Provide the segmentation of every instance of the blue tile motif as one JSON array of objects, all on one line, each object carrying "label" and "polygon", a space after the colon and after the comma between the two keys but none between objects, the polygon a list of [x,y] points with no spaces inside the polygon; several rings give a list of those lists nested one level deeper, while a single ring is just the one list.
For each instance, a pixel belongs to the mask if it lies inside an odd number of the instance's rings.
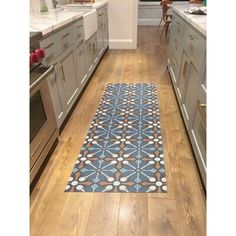
[{"label": "blue tile motif", "polygon": [[79,155],[65,190],[67,192],[167,192],[167,188],[165,170],[165,164],[164,160],[158,103],[156,92],[156,85],[152,83],[139,83],[137,84],[109,84],[106,88]]}]

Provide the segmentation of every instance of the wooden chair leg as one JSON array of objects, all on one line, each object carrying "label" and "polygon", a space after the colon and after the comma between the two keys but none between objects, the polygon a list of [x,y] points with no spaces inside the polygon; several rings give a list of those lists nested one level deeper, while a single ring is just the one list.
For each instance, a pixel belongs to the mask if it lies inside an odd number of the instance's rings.
[{"label": "wooden chair leg", "polygon": [[163,19],[162,17],[158,26],[157,31],[159,31],[160,26],[163,20]]},{"label": "wooden chair leg", "polygon": [[161,41],[162,37],[164,30],[166,27],[166,22],[163,26],[162,32],[161,33],[160,39]]},{"label": "wooden chair leg", "polygon": [[166,26],[165,39],[167,36],[169,26],[169,24],[168,22]]}]

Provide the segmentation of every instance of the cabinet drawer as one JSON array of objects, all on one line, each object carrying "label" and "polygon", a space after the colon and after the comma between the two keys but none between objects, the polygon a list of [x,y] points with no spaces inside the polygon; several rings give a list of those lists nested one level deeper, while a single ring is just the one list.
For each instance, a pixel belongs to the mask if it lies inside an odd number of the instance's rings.
[{"label": "cabinet drawer", "polygon": [[44,48],[45,52],[45,54],[44,63],[49,64],[51,64],[55,59],[57,53],[58,43],[58,33],[56,33],[48,37],[40,42],[40,47]]},{"label": "cabinet drawer", "polygon": [[61,52],[72,46],[73,42],[73,33],[74,25],[70,25],[72,26],[69,26],[59,32],[59,52]]},{"label": "cabinet drawer", "polygon": [[73,24],[73,28],[74,38],[75,42],[77,42],[84,39],[84,35],[83,22],[84,21],[81,20],[77,21],[77,22]]},{"label": "cabinet drawer", "polygon": [[193,62],[193,63],[200,72],[205,56],[206,48],[206,42],[204,38],[196,31],[195,31],[190,25],[186,31],[186,51],[190,57],[190,58]]}]

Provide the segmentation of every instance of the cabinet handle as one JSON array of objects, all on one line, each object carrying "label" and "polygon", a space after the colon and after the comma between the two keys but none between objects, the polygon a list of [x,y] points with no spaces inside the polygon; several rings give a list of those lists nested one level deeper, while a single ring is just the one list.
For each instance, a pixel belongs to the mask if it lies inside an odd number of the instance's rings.
[{"label": "cabinet handle", "polygon": [[186,74],[187,72],[188,64],[186,60],[185,61],[183,73],[183,77],[186,79],[187,78]]},{"label": "cabinet handle", "polygon": [[65,83],[65,77],[63,65],[61,65],[61,69],[63,77],[62,75],[62,78]]},{"label": "cabinet handle", "polygon": [[96,52],[95,47],[95,42],[93,45],[93,52],[95,53]]},{"label": "cabinet handle", "polygon": [[191,40],[198,39],[198,37],[193,35],[188,35],[188,36]]},{"label": "cabinet handle", "polygon": [[82,27],[82,25],[80,25],[76,27],[78,29]]},{"label": "cabinet handle", "polygon": [[200,106],[206,108],[207,104],[201,103],[200,102]]},{"label": "cabinet handle", "polygon": [[99,16],[101,16],[105,13],[99,13]]},{"label": "cabinet handle", "polygon": [[205,111],[206,107],[206,104],[204,104],[200,103],[199,99],[197,104],[198,110],[205,125],[206,123],[206,109]]},{"label": "cabinet handle", "polygon": [[70,33],[66,33],[66,34],[61,37],[64,38],[65,38],[70,35]]},{"label": "cabinet handle", "polygon": [[43,48],[47,49],[54,45],[54,43],[51,43],[45,47]]}]

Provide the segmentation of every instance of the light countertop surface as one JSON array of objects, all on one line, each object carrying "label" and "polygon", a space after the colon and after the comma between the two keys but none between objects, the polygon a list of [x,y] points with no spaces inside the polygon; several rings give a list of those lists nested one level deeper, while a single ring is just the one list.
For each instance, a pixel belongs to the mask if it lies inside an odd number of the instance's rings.
[{"label": "light countertop surface", "polygon": [[69,11],[62,9],[52,9],[47,12],[43,13],[37,12],[39,13],[31,13],[30,16],[30,31],[33,32],[38,31],[42,32],[43,36],[61,27],[62,26],[82,17],[84,13],[79,11]]},{"label": "light countertop surface", "polygon": [[172,10],[176,12],[179,15],[186,21],[192,25],[195,28],[199,31],[205,36],[206,36],[207,29],[206,28],[206,22],[207,16],[205,15],[197,15],[186,13],[185,12],[188,8],[188,4],[172,4],[171,6]]},{"label": "light countertop surface", "polygon": [[56,9],[49,9],[48,12],[31,12],[30,15],[30,27],[29,31],[34,32],[38,32],[38,31],[42,32],[43,36],[44,36],[53,31],[75,20],[80,18],[89,11],[95,9],[97,9],[105,5],[109,1],[105,0],[99,0],[92,4],[73,4],[74,6],[72,7],[65,5],[58,6],[60,7]]},{"label": "light countertop surface", "polygon": [[95,3],[89,4],[90,3],[86,4],[88,3],[81,4],[79,3],[71,4],[66,4],[66,7],[71,8],[76,8],[74,9],[81,8],[89,8],[96,9],[100,8],[108,3],[108,0],[96,0]]}]

